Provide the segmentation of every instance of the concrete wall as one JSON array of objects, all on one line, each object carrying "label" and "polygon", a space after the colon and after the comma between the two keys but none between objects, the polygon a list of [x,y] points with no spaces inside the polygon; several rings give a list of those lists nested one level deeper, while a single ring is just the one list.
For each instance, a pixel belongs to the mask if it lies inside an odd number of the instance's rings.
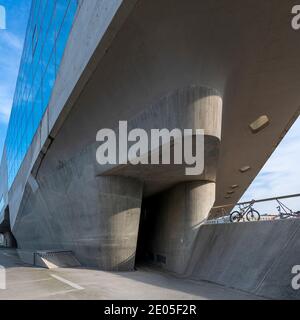
[{"label": "concrete wall", "polygon": [[[10,222],[12,226],[14,225],[24,194],[27,183],[32,171],[37,171],[43,158],[57,132],[66,118],[77,98],[109,46],[113,40],[116,34],[135,4],[135,0],[91,0],[87,1],[81,1],[68,41],[52,93],[49,104],[14,182],[9,191],[7,181],[7,169],[5,149],[2,159],[0,170],[1,177],[0,186],[0,197],[3,192],[5,204],[10,206]],[[79,44],[80,50],[77,49]]]},{"label": "concrete wall", "polygon": [[[136,246],[142,197],[146,196],[145,187],[157,193],[157,186],[164,188],[169,185],[174,185],[182,180],[191,181],[196,180],[196,184],[187,184],[168,196],[166,206],[159,209],[161,216],[174,221],[170,226],[163,224],[162,228],[166,243],[162,247],[172,244],[167,253],[169,269],[181,272],[191,248],[199,225],[207,216],[214,201],[215,183],[207,183],[207,179],[215,180],[217,158],[220,139],[222,106],[221,99],[213,89],[192,86],[179,90],[155,104],[145,112],[128,123],[134,127],[149,129],[154,128],[188,128],[193,129],[204,128],[207,136],[204,173],[194,176],[186,176],[182,165],[174,169],[172,164],[159,166],[159,172],[156,166],[133,167],[128,171],[115,171],[113,175],[104,176],[100,174],[107,166],[100,166],[96,161],[97,142],[88,145],[80,152],[66,161],[59,160],[55,169],[47,165],[53,155],[56,159],[60,155],[54,152],[60,139],[53,141],[38,173],[36,178],[30,177],[19,212],[12,230],[17,238],[20,249],[28,250],[67,249],[72,250],[83,265],[112,270],[130,270],[134,267]],[[172,201],[180,199],[182,205],[178,211],[173,212]],[[169,236],[170,229],[174,229],[177,241],[173,243]],[[82,140],[86,137],[74,130],[74,136]],[[180,242],[183,237],[185,241],[183,246]],[[156,251],[165,251],[158,247]],[[179,223],[182,218],[185,222]],[[177,250],[181,251],[178,255]]]},{"label": "concrete wall", "polygon": [[[145,208],[149,217],[150,221],[145,227],[149,229],[147,243],[145,249],[150,251],[153,258],[154,263],[160,265],[163,269],[174,272],[178,274],[183,274],[188,266],[191,256],[196,253],[192,250],[200,228],[206,219],[215,200],[215,183],[202,181],[194,182],[182,183],[148,200]],[[155,221],[151,222],[152,218]]]},{"label": "concrete wall", "polygon": [[[127,260],[131,262],[126,266],[132,267],[143,181],[133,181],[135,187],[120,180],[121,191],[107,192],[106,178],[98,176],[106,171],[96,164],[96,132],[102,128],[114,128],[120,120],[132,120],[139,114],[149,115],[148,111],[154,106],[159,108],[165,97],[182,97],[175,94],[184,88],[213,88],[223,101],[222,132],[221,156],[217,176],[217,193],[222,205],[228,189],[233,183],[240,184],[232,197],[237,199],[265,162],[298,108],[300,99],[300,66],[298,62],[300,51],[300,43],[295,32],[290,29],[289,18],[291,1],[260,1],[246,0],[242,2],[233,0],[209,1],[190,0],[188,4],[181,0],[146,0],[134,1],[91,0],[83,2],[74,25],[55,86],[48,110],[9,195],[12,228],[21,248],[48,249],[63,248],[73,250],[88,264],[105,268],[116,268]],[[257,118],[262,112],[268,114],[272,123],[263,133],[255,136],[249,131],[249,123]],[[204,125],[206,130],[215,129],[213,124],[220,122],[220,112],[202,113],[195,126]],[[218,134],[214,134],[213,147],[207,151],[215,159],[221,128],[216,128]],[[167,107],[163,114],[159,113],[157,117],[172,119],[173,115]],[[252,170],[242,175],[238,168],[247,164],[252,165]],[[131,216],[132,222],[122,233],[123,218]],[[109,255],[108,250],[114,251],[119,244],[118,254]],[[122,254],[122,243],[126,244],[126,254]],[[204,123],[205,114],[210,115]]]},{"label": "concrete wall", "polygon": [[[153,104],[144,108],[145,110],[132,115],[132,119],[128,114],[128,131],[138,128],[144,129],[148,135],[148,155],[146,152],[144,157],[148,158],[148,164],[126,165],[95,165],[96,175],[107,175],[128,176],[143,180],[144,184],[143,196],[144,198],[165,190],[179,183],[186,181],[215,181],[219,152],[221,141],[222,103],[222,99],[219,93],[215,89],[194,85],[179,88],[154,102]],[[176,164],[174,160],[174,144],[170,143],[170,164],[151,164],[151,154],[156,152],[156,150],[151,150],[151,143],[150,138],[152,129],[167,129],[171,132],[174,129],[179,129],[183,135],[184,129],[189,129],[193,131],[193,145],[190,151],[195,152],[195,133],[197,129],[203,129],[203,149],[199,147],[197,166],[200,168],[198,174],[186,175],[186,169],[195,167],[197,164],[189,165],[183,162],[182,164]],[[185,148],[184,138],[178,140]],[[118,136],[119,127],[113,128]],[[184,159],[184,150],[181,148],[182,159]],[[128,142],[129,149],[133,143]],[[96,146],[101,144],[97,142]]]},{"label": "concrete wall", "polygon": [[[210,1],[189,0],[188,4],[180,0],[140,0],[135,5],[97,65],[88,82],[75,102],[68,117],[56,132],[57,142],[43,169],[53,170],[59,161],[67,161],[95,140],[96,131],[104,127],[114,128],[119,120],[129,120],[138,113],[144,111],[162,98],[179,89],[194,85],[207,87],[216,89],[223,100],[223,120],[220,164],[218,168],[217,199],[219,205],[237,201],[264,164],[282,137],[299,107],[300,66],[298,62],[300,47],[296,32],[290,26],[290,11],[293,1],[226,0]],[[249,129],[249,124],[262,114],[266,114],[270,119],[270,125],[263,132],[253,135]],[[227,191],[233,183],[240,185],[228,199]],[[244,174],[238,170],[244,165],[251,165],[251,170]]]},{"label": "concrete wall", "polygon": [[185,276],[195,280],[204,280],[220,284],[229,287],[235,288],[265,297],[277,299],[300,299],[300,291],[294,290],[291,285],[292,278],[296,276],[291,273],[293,265],[300,265],[300,219],[291,219],[283,221],[269,221],[246,223],[211,225],[205,225],[200,228],[194,248],[192,257],[189,262],[189,269],[186,271]]},{"label": "concrete wall", "polygon": [[[21,205],[21,211],[16,220],[13,230],[18,242],[18,248],[24,250],[46,250],[61,249],[73,251],[76,257],[83,266],[94,267],[105,270],[132,270],[134,266],[142,196],[142,183],[133,179],[118,177],[95,177],[87,162],[85,161],[86,166],[82,166],[78,163],[73,163],[59,169],[57,173],[50,177],[38,179],[39,189],[34,193],[30,188],[26,188],[25,199]],[[87,160],[84,156],[78,161]]]}]

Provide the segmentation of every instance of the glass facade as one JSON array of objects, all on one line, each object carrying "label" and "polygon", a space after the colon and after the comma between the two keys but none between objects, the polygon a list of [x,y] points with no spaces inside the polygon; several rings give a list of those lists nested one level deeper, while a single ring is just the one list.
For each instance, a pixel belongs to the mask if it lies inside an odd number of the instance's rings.
[{"label": "glass facade", "polygon": [[8,168],[8,183],[9,189],[12,184],[35,134],[44,113],[48,105],[59,68],[76,13],[79,0],[32,0],[32,4],[20,67],[7,134],[5,145],[6,149]]}]

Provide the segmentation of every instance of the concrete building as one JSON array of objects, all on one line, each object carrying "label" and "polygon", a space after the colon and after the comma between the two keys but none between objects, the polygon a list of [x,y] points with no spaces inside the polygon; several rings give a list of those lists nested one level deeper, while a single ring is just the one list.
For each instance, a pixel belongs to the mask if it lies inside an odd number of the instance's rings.
[{"label": "concrete building", "polygon": [[[300,96],[300,48],[299,33],[291,27],[293,1],[269,0],[216,0],[207,1],[191,0],[95,0],[43,1],[33,0],[20,71],[1,167],[0,193],[1,197],[0,231],[22,250],[71,249],[82,265],[107,270],[133,270],[136,258],[149,260],[167,270],[183,275],[189,273],[191,262],[198,259],[196,248],[201,242],[199,230],[201,223],[208,218],[222,215],[212,207],[237,202],[281,140],[299,114]],[[205,169],[199,176],[186,176],[182,166],[128,165],[99,165],[96,160],[96,132],[102,128],[117,128],[119,120],[127,120],[130,128],[205,129]]]}]

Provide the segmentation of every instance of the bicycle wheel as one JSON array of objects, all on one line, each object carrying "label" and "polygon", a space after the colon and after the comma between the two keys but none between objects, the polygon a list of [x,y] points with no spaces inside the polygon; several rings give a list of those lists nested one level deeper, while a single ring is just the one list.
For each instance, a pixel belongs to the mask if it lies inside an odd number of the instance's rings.
[{"label": "bicycle wheel", "polygon": [[235,222],[239,222],[241,219],[241,215],[239,211],[235,211],[231,213],[230,216],[230,222],[235,223]]},{"label": "bicycle wheel", "polygon": [[258,221],[260,220],[260,216],[259,212],[253,209],[249,210],[249,211],[246,216],[247,221]]}]

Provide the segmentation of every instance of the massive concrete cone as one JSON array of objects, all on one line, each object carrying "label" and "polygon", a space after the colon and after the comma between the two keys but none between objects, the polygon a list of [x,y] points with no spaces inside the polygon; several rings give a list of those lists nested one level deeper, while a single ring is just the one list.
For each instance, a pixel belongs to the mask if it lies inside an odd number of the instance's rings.
[{"label": "massive concrete cone", "polygon": [[[152,189],[159,188],[159,184],[163,185],[167,181],[173,181],[173,186],[162,192],[146,199],[144,206],[147,213],[147,218],[150,230],[145,231],[149,238],[142,240],[144,246],[149,253],[151,260],[168,270],[180,274],[185,273],[193,251],[195,241],[200,225],[206,220],[215,201],[215,182],[221,136],[222,99],[213,89],[201,87],[190,87],[175,93],[165,104],[171,110],[176,111],[176,115],[167,112],[168,119],[178,119],[177,125],[181,128],[204,129],[205,138],[204,153],[204,170],[200,175],[190,176],[186,175],[177,168],[165,166],[156,177],[146,177],[145,192],[151,193]],[[153,167],[151,174],[159,169]],[[141,223],[145,224],[144,220],[144,216]],[[160,103],[161,109],[164,104]],[[183,117],[178,117],[179,113]]]},{"label": "massive concrete cone", "polygon": [[[97,166],[97,175],[103,175],[130,176],[144,181],[144,185],[143,198],[148,197],[163,191],[181,182],[190,181],[215,181],[221,136],[222,108],[222,99],[219,93],[215,89],[196,85],[191,85],[186,87],[175,90],[157,101],[152,105],[147,107],[145,111],[128,120],[128,131],[133,129],[140,128],[145,130],[150,138],[152,129],[162,130],[167,129],[170,133],[175,129],[179,129],[182,133],[187,129],[192,129],[194,134],[197,129],[202,129],[204,132],[204,154],[202,154],[204,162],[204,168],[199,174],[187,175],[186,169],[195,165],[190,166],[185,163],[183,155],[183,164],[175,164],[173,147],[171,144],[171,155],[169,164],[163,164],[161,160],[159,164],[152,164],[150,157],[151,151],[149,142],[149,164],[125,165]],[[193,153],[195,153],[195,145],[193,145]],[[117,131],[118,127],[113,130]]]},{"label": "massive concrete cone", "polygon": [[[135,255],[142,197],[142,183],[134,179],[122,177],[91,177],[88,170],[78,178],[70,165],[66,165],[65,170],[58,175],[47,177],[39,181],[39,190],[34,195],[29,189],[28,198],[35,197],[35,201],[25,203],[22,210],[24,214],[18,217],[14,231],[19,241],[19,249],[32,250],[46,250],[61,249],[73,251],[76,257],[83,266],[94,267],[105,270],[133,270],[135,261]],[[24,227],[31,227],[31,233],[29,236]],[[56,188],[60,184],[60,194]]]},{"label": "massive concrete cone", "polygon": [[[133,179],[118,177],[108,177],[110,178],[99,177],[100,182],[99,189],[99,202],[102,209],[98,213],[100,219],[102,223],[97,231],[97,237],[100,241],[97,245],[97,267],[104,270],[111,270],[120,271],[133,270],[135,263],[135,257],[137,242],[142,196],[142,183]],[[88,254],[85,259],[93,258]],[[86,235],[91,234],[88,229]]]},{"label": "massive concrete cone", "polygon": [[[187,164],[183,163],[178,165],[170,164],[150,165],[100,165],[96,160],[96,152],[99,145],[97,141],[87,145],[79,152],[62,161],[61,155],[57,150],[57,141],[53,142],[39,169],[35,174],[35,189],[28,182],[20,208],[20,213],[17,217],[12,229],[21,250],[46,250],[61,249],[73,251],[75,255],[82,265],[107,270],[132,270],[134,266],[142,198],[147,198],[161,193],[181,183],[188,183],[195,181],[200,190],[196,193],[202,199],[206,197],[206,190],[202,195],[203,182],[214,182],[220,141],[222,110],[222,99],[215,89],[192,85],[174,91],[146,108],[144,112],[128,116],[128,131],[137,128],[144,129],[150,138],[150,129],[204,129],[204,171],[198,175],[186,175]],[[192,190],[191,195],[182,198],[182,203],[191,201],[191,206],[197,206],[186,213],[197,224],[208,214],[209,209],[198,205],[198,200],[193,200],[196,196]],[[191,226],[178,234],[186,236],[191,246],[194,231]],[[75,126],[76,141],[81,141],[85,136],[85,131],[77,131]],[[175,268],[179,272],[184,268],[179,261]],[[177,230],[178,226],[174,223],[173,227]],[[179,216],[185,214],[180,210]],[[175,253],[175,248],[169,252]],[[176,195],[173,199],[176,203]]]},{"label": "massive concrete cone", "polygon": [[155,220],[152,231],[155,235],[149,246],[155,261],[163,268],[180,274],[184,274],[189,263],[193,250],[194,245],[200,226],[206,219],[215,200],[215,182],[189,182],[182,183],[172,188],[156,198],[153,206],[150,210],[150,214],[155,214]]}]

